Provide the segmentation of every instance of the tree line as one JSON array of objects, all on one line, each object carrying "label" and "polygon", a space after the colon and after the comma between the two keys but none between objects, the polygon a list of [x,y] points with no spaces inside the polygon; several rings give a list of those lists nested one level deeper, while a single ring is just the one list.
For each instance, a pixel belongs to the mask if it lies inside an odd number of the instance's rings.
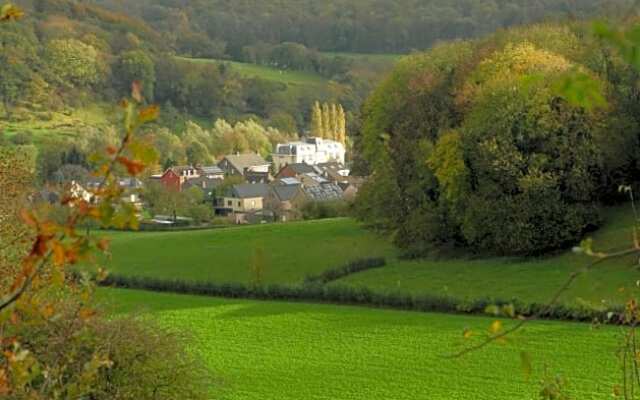
[{"label": "tree line", "polygon": [[332,0],[319,2],[311,0],[277,1],[248,0],[244,1],[210,0],[167,0],[160,3],[153,0],[98,0],[98,3],[120,11],[132,12],[168,35],[178,48],[189,42],[198,44],[197,48],[209,48],[208,54],[218,57],[225,53],[240,61],[246,47],[262,43],[276,45],[287,42],[294,42],[322,51],[390,53],[402,53],[428,48],[439,41],[481,36],[502,28],[542,21],[552,18],[583,17],[606,13],[626,13],[633,4],[633,0],[583,0],[568,2],[552,0],[414,0]]}]

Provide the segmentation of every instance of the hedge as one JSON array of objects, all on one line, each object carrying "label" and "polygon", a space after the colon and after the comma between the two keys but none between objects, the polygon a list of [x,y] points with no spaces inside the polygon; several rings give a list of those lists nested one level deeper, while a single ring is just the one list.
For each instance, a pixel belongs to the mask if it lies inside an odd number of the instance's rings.
[{"label": "hedge", "polygon": [[488,310],[511,305],[515,314],[528,317],[533,316],[538,319],[584,322],[597,321],[610,324],[622,324],[623,307],[610,310],[595,310],[583,307],[569,307],[562,305],[549,306],[536,303],[529,304],[516,301],[493,300],[488,298],[465,301],[443,296],[428,295],[412,295],[404,293],[387,293],[377,292],[365,287],[355,287],[343,285],[334,285],[326,286],[316,282],[299,285],[279,285],[253,286],[237,283],[194,282],[179,280],[166,280],[144,277],[128,277],[117,275],[110,275],[100,283],[101,286],[130,289],[136,289],[183,294],[211,296],[218,297],[267,300],[310,301],[338,304],[366,306],[424,312],[438,312],[442,313],[484,315],[491,314]]},{"label": "hedge", "polygon": [[327,270],[318,275],[306,276],[304,280],[305,284],[311,284],[316,283],[325,284],[329,282],[334,281],[349,275],[367,270],[386,266],[386,259],[382,258],[368,258],[364,259],[358,259],[338,268]]}]

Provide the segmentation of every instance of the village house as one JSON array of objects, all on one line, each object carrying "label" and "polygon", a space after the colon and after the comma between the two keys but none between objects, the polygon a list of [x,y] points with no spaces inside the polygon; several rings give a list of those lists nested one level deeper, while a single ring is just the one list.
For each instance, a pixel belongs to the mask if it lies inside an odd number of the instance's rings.
[{"label": "village house", "polygon": [[330,162],[337,162],[344,165],[346,151],[344,145],[339,142],[321,138],[313,137],[299,141],[291,142],[277,145],[275,151],[272,156],[274,168],[277,171],[290,164],[296,164],[305,163],[311,165],[315,165]]},{"label": "village house", "polygon": [[[195,185],[201,186],[204,191],[209,186],[213,186],[213,180],[224,180],[224,172],[217,166],[175,166],[168,168],[163,174],[151,176],[151,180],[157,180],[166,188],[171,190],[180,191],[184,190]],[[199,180],[187,185],[185,184],[192,180]]]},{"label": "village house", "polygon": [[254,174],[269,174],[270,168],[270,163],[263,159],[260,155],[251,153],[252,154],[245,154],[227,155],[218,163],[218,167],[228,176],[241,176],[245,178],[249,175]]},{"label": "village house", "polygon": [[321,172],[317,167],[303,162],[304,163],[298,163],[290,164],[286,165],[279,170],[275,177],[276,179],[289,178],[298,178],[304,174],[313,173],[317,174]]},{"label": "village house", "polygon": [[294,178],[283,178],[270,186],[269,192],[265,200],[265,208],[273,213],[275,219],[281,222],[285,222],[297,219],[301,216],[299,210],[306,200],[302,187],[301,182]]},{"label": "village house", "polygon": [[246,183],[232,186],[225,195],[216,201],[216,213],[222,215],[234,215],[236,223],[242,223],[246,222],[246,214],[263,210],[264,206],[264,200],[267,196],[269,192],[269,185],[265,184],[250,184]]}]

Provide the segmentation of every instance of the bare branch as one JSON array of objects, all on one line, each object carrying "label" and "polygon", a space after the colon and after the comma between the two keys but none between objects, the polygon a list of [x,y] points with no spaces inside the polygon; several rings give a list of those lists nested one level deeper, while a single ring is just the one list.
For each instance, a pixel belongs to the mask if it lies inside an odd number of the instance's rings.
[{"label": "bare branch", "polygon": [[627,256],[640,254],[640,249],[634,248],[612,253],[599,257],[589,264],[581,269],[573,272],[564,283],[554,294],[546,304],[544,311],[535,314],[529,317],[525,317],[521,316],[519,322],[511,328],[504,331],[488,337],[483,341],[473,346],[467,347],[458,352],[451,355],[446,355],[445,358],[458,358],[475,351],[482,349],[488,345],[506,337],[521,329],[530,321],[539,318],[549,311],[558,301],[564,292],[569,289],[577,278],[602,263],[613,259],[622,258]]}]

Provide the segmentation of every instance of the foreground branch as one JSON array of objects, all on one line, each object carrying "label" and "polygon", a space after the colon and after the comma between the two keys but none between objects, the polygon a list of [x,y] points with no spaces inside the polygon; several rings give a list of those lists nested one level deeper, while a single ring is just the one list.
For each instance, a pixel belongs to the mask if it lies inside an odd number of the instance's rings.
[{"label": "foreground branch", "polygon": [[473,346],[467,347],[454,354],[446,355],[445,358],[458,358],[470,353],[477,351],[522,329],[528,322],[539,318],[547,312],[557,303],[560,298],[572,285],[578,277],[588,272],[600,264],[610,260],[621,258],[633,255],[640,255],[640,248],[635,247],[625,250],[600,256],[592,262],[579,270],[573,272],[558,290],[554,294],[546,304],[544,311],[536,313],[528,317],[522,316],[519,317],[519,322],[511,328],[490,336],[483,341]]}]

